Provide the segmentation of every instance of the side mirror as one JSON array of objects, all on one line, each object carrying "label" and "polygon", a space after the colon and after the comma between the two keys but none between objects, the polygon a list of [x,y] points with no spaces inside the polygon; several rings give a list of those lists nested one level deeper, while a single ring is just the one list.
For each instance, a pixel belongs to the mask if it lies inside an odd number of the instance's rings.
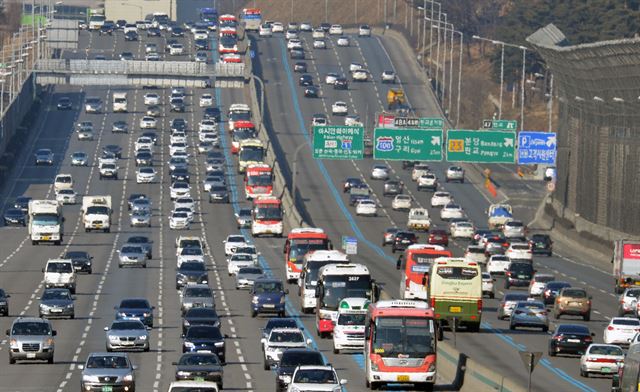
[{"label": "side mirror", "polygon": [[8,294],[4,296],[7,298],[10,298],[11,296],[12,295]]},{"label": "side mirror", "polygon": [[56,330],[52,330],[52,336],[57,336],[57,331]]},{"label": "side mirror", "polygon": [[287,289],[285,289],[284,292],[287,296],[289,294],[289,290]]},{"label": "side mirror", "polygon": [[590,336],[595,337],[595,333],[592,332],[590,335]]},{"label": "side mirror", "polygon": [[260,342],[262,343],[260,344],[266,344],[266,339],[265,338],[261,338]]},{"label": "side mirror", "polygon": [[45,271],[45,269],[43,267],[42,270],[43,274]]},{"label": "side mirror", "polygon": [[6,329],[5,333],[8,337],[10,334],[10,329]]},{"label": "side mirror", "polygon": [[181,338],[185,338],[185,334],[181,334],[180,336]]},{"label": "side mirror", "polygon": [[307,339],[306,341],[307,345],[311,345],[312,343],[312,339]]},{"label": "side mirror", "polygon": [[229,335],[228,334],[224,334],[224,338],[229,338]]},{"label": "side mirror", "polygon": [[133,365],[132,368],[133,370],[137,370],[138,369],[138,365]]},{"label": "side mirror", "polygon": [[151,306],[151,309],[154,310],[155,308],[155,306]]},{"label": "side mirror", "polygon": [[340,385],[346,385],[348,383],[347,379],[341,379],[340,381]]},{"label": "side mirror", "polygon": [[77,369],[82,370],[84,369],[84,365],[83,364],[79,364],[78,366],[77,364]]},{"label": "side mirror", "polygon": [[114,310],[118,310],[118,307],[116,306],[114,306]]},{"label": "side mirror", "polygon": [[104,327],[103,329],[104,331],[108,331],[109,329],[109,327]]},{"label": "side mirror", "polygon": [[172,362],[172,365],[176,366],[177,364],[178,366],[178,362],[174,362],[176,361]]}]

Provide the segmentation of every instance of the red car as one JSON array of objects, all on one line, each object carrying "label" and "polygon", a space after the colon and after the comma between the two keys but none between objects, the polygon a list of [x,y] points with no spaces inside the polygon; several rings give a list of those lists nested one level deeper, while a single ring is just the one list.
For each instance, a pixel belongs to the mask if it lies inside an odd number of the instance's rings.
[{"label": "red car", "polygon": [[432,245],[437,245],[448,246],[448,235],[446,231],[439,229],[435,229],[437,230],[431,230],[428,237],[427,242]]}]

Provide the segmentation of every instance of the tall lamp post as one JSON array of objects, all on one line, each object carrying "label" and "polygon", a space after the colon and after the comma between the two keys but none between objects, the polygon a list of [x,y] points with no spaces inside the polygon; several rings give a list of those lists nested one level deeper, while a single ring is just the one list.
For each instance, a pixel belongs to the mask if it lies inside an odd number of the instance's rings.
[{"label": "tall lamp post", "polygon": [[[455,26],[451,23],[435,20],[431,20],[430,18],[426,18],[426,20],[430,21],[438,31],[442,30],[445,38],[447,33],[451,33],[450,50],[450,57],[449,86],[448,93],[449,100],[447,110],[451,114],[453,79],[453,56],[454,34],[460,34],[460,52],[458,76],[458,113],[460,104],[459,105],[461,86],[461,73],[462,65],[463,45],[462,47],[463,39],[463,33],[459,31],[455,30]],[[446,86],[443,77],[443,85],[446,89]],[[446,69],[446,64],[444,64],[442,69]],[[459,122],[459,112],[458,114],[458,118],[456,122]]]}]

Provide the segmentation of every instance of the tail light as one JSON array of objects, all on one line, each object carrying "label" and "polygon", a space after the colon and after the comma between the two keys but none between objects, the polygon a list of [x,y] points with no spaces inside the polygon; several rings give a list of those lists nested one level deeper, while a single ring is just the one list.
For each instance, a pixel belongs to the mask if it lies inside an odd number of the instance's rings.
[{"label": "tail light", "polygon": [[431,298],[431,307],[434,308],[435,308],[436,302],[435,298]]},{"label": "tail light", "polygon": [[482,310],[483,303],[482,299],[478,299],[480,300],[477,300],[477,304],[478,312],[481,312]]},{"label": "tail light", "polygon": [[610,326],[609,327],[608,325],[607,330],[611,331],[615,329],[614,327]]},{"label": "tail light", "polygon": [[561,341],[563,337],[563,335],[556,335],[558,336],[554,336],[553,339],[557,341]]},{"label": "tail light", "polygon": [[591,336],[588,336],[584,338],[585,343],[591,343],[593,340]]}]

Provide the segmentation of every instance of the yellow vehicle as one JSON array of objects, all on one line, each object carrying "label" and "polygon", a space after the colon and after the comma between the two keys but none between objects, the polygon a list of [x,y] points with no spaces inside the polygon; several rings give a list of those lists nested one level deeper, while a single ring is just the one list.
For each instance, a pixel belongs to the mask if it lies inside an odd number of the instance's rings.
[{"label": "yellow vehicle", "polygon": [[258,139],[245,139],[240,144],[238,156],[238,173],[244,173],[246,169],[249,165],[263,164],[266,154],[266,150],[262,142]]},{"label": "yellow vehicle", "polygon": [[392,110],[396,109],[405,105],[405,95],[403,90],[398,88],[390,88],[387,94],[387,98],[388,110]]}]

